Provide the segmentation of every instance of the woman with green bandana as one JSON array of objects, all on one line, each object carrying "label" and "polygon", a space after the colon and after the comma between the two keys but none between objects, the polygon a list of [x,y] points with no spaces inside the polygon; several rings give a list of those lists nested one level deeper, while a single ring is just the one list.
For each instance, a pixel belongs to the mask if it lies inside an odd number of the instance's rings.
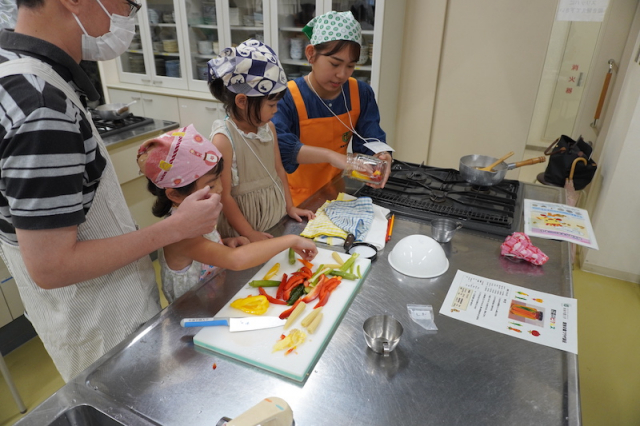
[{"label": "woman with green bandana", "polygon": [[[341,172],[347,168],[347,147],[351,141],[353,152],[373,155],[390,163],[392,159],[390,153],[393,149],[385,143],[386,135],[379,125],[380,115],[373,91],[370,86],[351,77],[359,58],[362,42],[361,27],[350,12],[336,12],[332,11],[311,20],[302,30],[311,40],[304,53],[312,69],[308,75],[289,82],[287,95],[278,102],[278,111],[272,120],[276,128],[283,165],[287,173],[294,205],[298,205]],[[388,177],[389,167],[380,187],[384,186]]]}]

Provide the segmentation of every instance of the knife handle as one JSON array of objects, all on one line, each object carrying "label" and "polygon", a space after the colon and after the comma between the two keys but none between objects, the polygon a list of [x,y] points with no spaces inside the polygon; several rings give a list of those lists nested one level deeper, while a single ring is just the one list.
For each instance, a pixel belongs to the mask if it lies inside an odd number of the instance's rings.
[{"label": "knife handle", "polygon": [[185,318],[180,321],[180,325],[183,327],[191,327],[214,326],[229,326],[228,318],[215,318]]}]

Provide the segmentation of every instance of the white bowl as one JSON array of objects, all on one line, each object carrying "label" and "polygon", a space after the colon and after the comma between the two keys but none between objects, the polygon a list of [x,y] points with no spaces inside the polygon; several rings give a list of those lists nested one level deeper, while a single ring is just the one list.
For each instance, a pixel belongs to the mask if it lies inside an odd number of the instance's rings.
[{"label": "white bowl", "polygon": [[431,278],[441,275],[447,271],[449,267],[449,262],[443,249],[434,239],[424,235],[417,234],[406,237],[399,241],[391,252],[388,257],[389,264],[397,271],[407,276],[419,278]]}]

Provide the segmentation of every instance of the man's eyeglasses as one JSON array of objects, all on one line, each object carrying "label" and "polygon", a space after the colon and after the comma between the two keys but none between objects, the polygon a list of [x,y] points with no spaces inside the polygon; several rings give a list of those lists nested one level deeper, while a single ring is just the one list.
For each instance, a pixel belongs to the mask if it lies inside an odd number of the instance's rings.
[{"label": "man's eyeglasses", "polygon": [[129,4],[130,10],[129,17],[131,17],[135,15],[140,9],[142,6],[142,5],[132,0],[127,0],[125,1]]}]

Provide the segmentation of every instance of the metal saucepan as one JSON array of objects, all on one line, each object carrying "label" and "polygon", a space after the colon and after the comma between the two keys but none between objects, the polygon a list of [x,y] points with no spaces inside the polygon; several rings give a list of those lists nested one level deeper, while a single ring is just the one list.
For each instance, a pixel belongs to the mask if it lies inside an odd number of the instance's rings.
[{"label": "metal saucepan", "polygon": [[486,171],[478,170],[478,167],[485,167],[490,165],[495,162],[498,158],[480,155],[469,155],[461,157],[459,165],[459,170],[463,178],[469,183],[480,186],[490,186],[498,184],[504,179],[507,171],[520,167],[545,162],[546,158],[544,156],[530,159],[514,163],[508,163],[501,162],[494,166],[493,171]]},{"label": "metal saucepan", "polygon": [[135,101],[127,104],[125,103],[114,103],[101,105],[95,108],[95,110],[99,117],[104,120],[117,120],[122,119],[130,115],[129,106],[136,102]]}]

